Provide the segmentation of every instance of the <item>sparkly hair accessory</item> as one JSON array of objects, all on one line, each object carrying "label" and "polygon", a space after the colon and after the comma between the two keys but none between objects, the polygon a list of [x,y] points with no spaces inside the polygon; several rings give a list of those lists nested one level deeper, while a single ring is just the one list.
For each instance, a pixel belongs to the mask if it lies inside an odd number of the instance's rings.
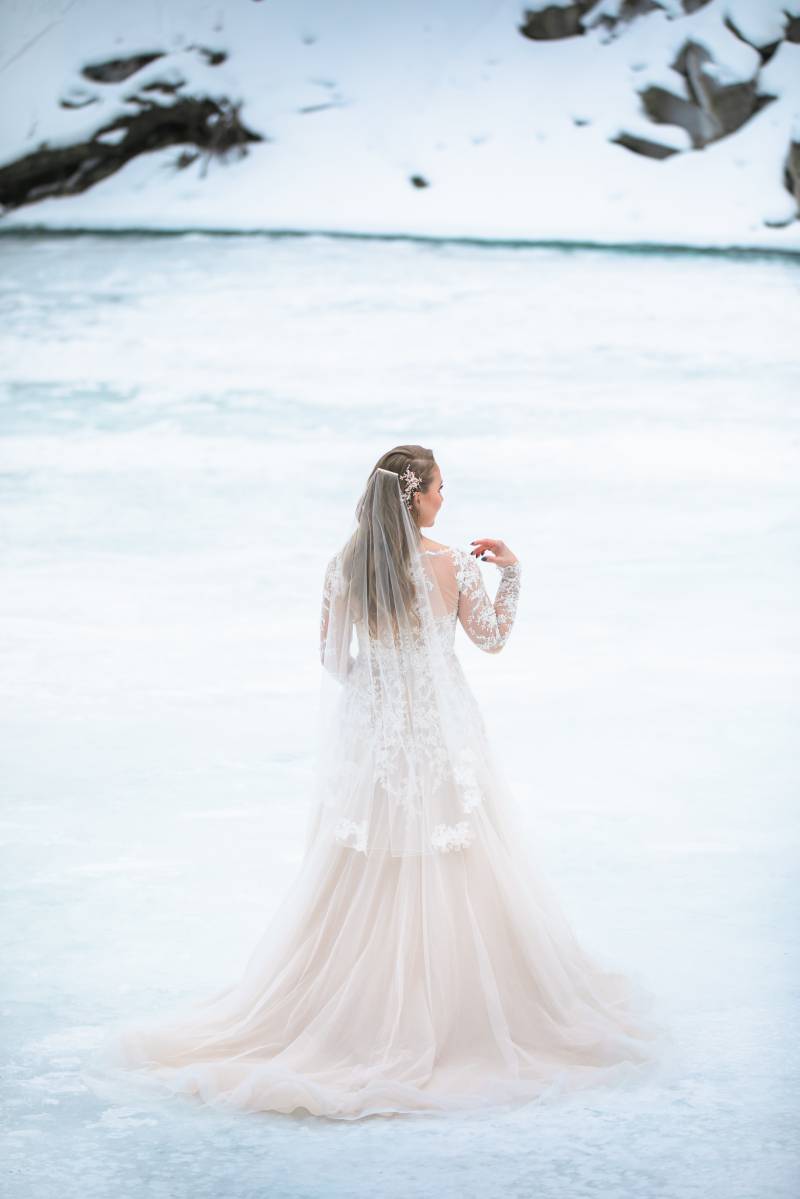
[{"label": "sparkly hair accessory", "polygon": [[402,495],[403,502],[408,506],[410,503],[411,494],[418,489],[421,483],[421,479],[412,471],[409,465],[403,473],[399,477],[401,481],[405,483]]}]

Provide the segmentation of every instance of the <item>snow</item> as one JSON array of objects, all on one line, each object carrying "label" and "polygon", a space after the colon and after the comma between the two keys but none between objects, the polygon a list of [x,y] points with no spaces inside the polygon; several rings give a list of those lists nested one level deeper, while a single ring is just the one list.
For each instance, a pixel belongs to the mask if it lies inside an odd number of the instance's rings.
[{"label": "snow", "polygon": [[[796,46],[783,43],[761,77],[778,98],[736,132],[702,151],[688,150],[684,132],[653,124],[642,112],[638,91],[655,83],[685,95],[685,83],[671,65],[687,38],[700,42],[712,52],[720,79],[750,80],[759,66],[759,55],[723,23],[732,0],[714,0],[689,16],[665,9],[621,24],[610,36],[597,25],[582,37],[543,43],[524,38],[516,31],[522,11],[508,0],[472,0],[467,4],[357,6],[275,0],[271,4],[198,5],[188,0],[151,0],[139,5],[109,4],[108,0],[75,0],[55,12],[51,0],[6,5],[0,137],[4,162],[47,142],[59,146],[87,136],[101,125],[136,109],[130,98],[143,86],[163,79],[184,81],[184,92],[241,101],[243,122],[265,137],[241,160],[207,163],[205,156],[178,170],[179,147],[152,153],[79,196],[47,200],[5,214],[0,228],[286,230],[517,240],[750,247],[798,251],[800,239],[795,203],[783,185],[783,163],[800,107]],[[79,70],[89,61],[161,49],[165,55],[122,83],[87,85]],[[739,0],[730,10],[747,35],[769,40],[792,8],[782,0]],[[625,131],[686,150],[660,162],[641,157],[612,142]],[[78,87],[97,101],[78,110],[59,107]],[[200,47],[225,50],[228,60],[212,68]],[[423,175],[429,187],[412,187],[412,175]]]},{"label": "snow", "polygon": [[[723,69],[727,82],[750,80],[755,76],[761,61],[758,51],[733,34],[724,21],[729,9],[729,0],[712,0],[690,16],[680,20],[664,21],[665,47],[670,60],[676,55],[687,40],[702,44]],[[777,21],[782,5],[769,1],[757,0],[757,5],[762,12],[768,8],[773,19]],[[756,4],[751,0],[747,10],[752,12]]]},{"label": "snow", "polygon": [[[540,1196],[544,1199],[788,1199],[796,1193],[798,1058],[796,1007],[798,457],[795,263],[779,256],[583,250],[311,238],[129,237],[5,238],[0,293],[3,585],[0,591],[4,883],[5,1182],[8,1199],[167,1196]],[[685,1061],[677,1079],[633,1092],[596,1092],[558,1106],[447,1122],[376,1120],[345,1128],[301,1117],[231,1121],[193,1107],[107,1106],[82,1086],[80,1065],[109,1023],[208,993],[235,976],[299,863],[312,770],[309,720],[318,692],[317,627],[324,565],[351,518],[362,481],[381,452],[409,439],[433,446],[445,477],[445,503],[433,537],[462,546],[478,535],[503,536],[524,564],[518,623],[502,656],[482,655],[460,634],[457,650],[578,936],[653,988]]]},{"label": "snow", "polygon": [[780,8],[767,4],[754,5],[751,0],[728,0],[727,11],[729,18],[740,33],[753,46],[774,46],[775,42],[781,41],[786,20],[784,13],[789,13],[789,4],[783,4]]},{"label": "snow", "polygon": [[772,45],[780,40],[783,34],[787,17],[791,15],[800,16],[800,3],[796,0],[787,0],[779,5],[756,3],[751,0],[728,0],[726,12],[740,34],[753,45],[764,47]]}]

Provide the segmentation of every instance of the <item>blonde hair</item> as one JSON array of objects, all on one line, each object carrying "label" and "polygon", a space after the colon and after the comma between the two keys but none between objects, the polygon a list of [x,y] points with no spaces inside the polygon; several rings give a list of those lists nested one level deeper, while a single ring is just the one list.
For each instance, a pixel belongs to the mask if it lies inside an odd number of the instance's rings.
[{"label": "blonde hair", "polygon": [[[399,477],[409,467],[420,480],[420,485],[411,495],[427,492],[433,480],[436,464],[432,450],[418,445],[396,446],[382,455],[372,468],[355,511],[359,526],[344,548],[342,562],[343,576],[349,580],[357,564],[363,568],[367,581],[367,618],[370,635],[377,635],[377,596],[375,592],[373,560],[374,548],[366,532],[362,518],[365,498],[372,480],[379,469],[395,473]],[[397,579],[407,611],[415,612],[415,592],[407,540],[403,525],[402,501],[398,501],[396,493],[382,489],[380,493],[382,506],[380,517],[386,535],[388,551],[393,560]],[[415,507],[410,500],[407,511],[418,531]],[[389,618],[397,631],[396,613],[389,613]]]}]

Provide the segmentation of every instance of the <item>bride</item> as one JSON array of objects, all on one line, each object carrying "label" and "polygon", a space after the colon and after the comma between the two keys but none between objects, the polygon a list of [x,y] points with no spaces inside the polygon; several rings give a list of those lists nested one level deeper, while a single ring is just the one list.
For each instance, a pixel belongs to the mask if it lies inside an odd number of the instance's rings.
[{"label": "bride", "polygon": [[[86,1080],[99,1092],[111,1078],[162,1096],[187,1095],[207,1104],[249,1112],[303,1112],[348,1120],[379,1114],[443,1112],[538,1100],[595,1085],[623,1085],[657,1072],[672,1041],[668,1031],[648,1016],[653,996],[626,976],[606,969],[582,949],[533,858],[527,831],[493,754],[482,717],[453,648],[457,624],[477,648],[492,655],[504,649],[513,628],[521,583],[521,564],[501,539],[476,538],[469,551],[432,542],[420,530],[432,527],[443,500],[441,471],[429,449],[409,444],[391,449],[374,465],[357,505],[355,528],[325,570],[320,621],[321,692],[317,733],[316,778],[302,866],[235,984],[150,1024],[124,1024],[107,1034]],[[495,602],[487,596],[478,558],[500,569]]]}]

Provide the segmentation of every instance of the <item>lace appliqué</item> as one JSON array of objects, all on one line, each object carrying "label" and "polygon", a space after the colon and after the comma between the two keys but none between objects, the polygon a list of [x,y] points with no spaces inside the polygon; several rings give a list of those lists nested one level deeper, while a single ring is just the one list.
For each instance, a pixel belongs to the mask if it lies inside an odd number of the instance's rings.
[{"label": "lace appliqu\u00e9", "polygon": [[466,820],[453,825],[438,824],[435,828],[431,838],[431,843],[434,848],[444,853],[454,850],[467,848],[474,839],[474,831]]},{"label": "lace appliqu\u00e9", "polygon": [[341,844],[366,854],[367,820],[357,822],[343,817],[334,828],[334,838]]},{"label": "lace appliqu\u00e9", "polygon": [[476,774],[478,762],[477,755],[471,749],[463,749],[460,754],[454,769],[454,777],[460,789],[463,810],[468,813],[473,811],[482,803],[483,799],[477,780]]},{"label": "lace appliqu\u00e9", "polygon": [[500,568],[500,580],[494,602],[488,596],[477,560],[472,555],[461,552],[458,562],[457,576],[459,592],[458,615],[464,628],[471,640],[486,652],[495,653],[502,649],[508,639],[514,624],[521,587],[521,564],[517,562]]}]

